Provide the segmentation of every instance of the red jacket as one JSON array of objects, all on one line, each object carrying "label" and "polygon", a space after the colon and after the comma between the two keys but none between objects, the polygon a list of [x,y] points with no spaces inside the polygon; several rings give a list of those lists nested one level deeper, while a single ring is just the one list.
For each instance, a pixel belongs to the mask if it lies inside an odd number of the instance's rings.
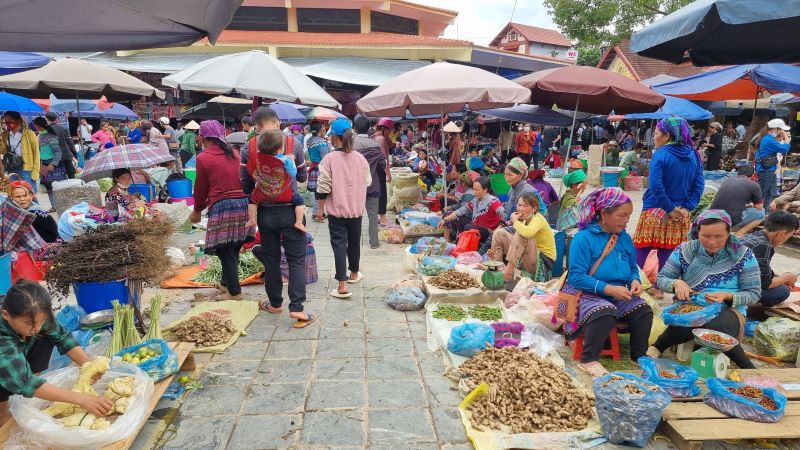
[{"label": "red jacket", "polygon": [[221,148],[215,145],[207,146],[196,158],[196,178],[194,188],[194,210],[200,212],[212,206],[218,201],[225,199],[246,197],[239,178],[239,153],[234,150],[234,158],[228,157]]},{"label": "red jacket", "polygon": [[535,134],[529,131],[529,132],[522,131],[517,133],[516,138],[515,147],[517,153],[522,154],[530,154],[532,151],[532,147],[535,140]]},{"label": "red jacket", "polygon": [[286,170],[282,161],[274,156],[268,154],[255,151],[252,146],[249,149],[247,165],[247,171],[255,185],[251,194],[251,203],[257,204],[268,203],[274,204],[283,203],[291,203],[293,194],[291,187],[291,177]]}]

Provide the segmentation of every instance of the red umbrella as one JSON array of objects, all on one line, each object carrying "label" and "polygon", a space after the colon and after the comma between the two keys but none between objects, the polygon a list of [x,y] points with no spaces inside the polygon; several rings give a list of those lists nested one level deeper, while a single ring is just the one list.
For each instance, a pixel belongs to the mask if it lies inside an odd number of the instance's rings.
[{"label": "red umbrella", "polygon": [[612,111],[619,114],[654,112],[667,100],[663,95],[632,79],[609,71],[587,66],[566,66],[560,68],[550,69],[532,73],[513,80],[523,86],[532,90],[531,103],[549,107],[554,104],[563,109],[568,109],[597,114],[608,114]]}]

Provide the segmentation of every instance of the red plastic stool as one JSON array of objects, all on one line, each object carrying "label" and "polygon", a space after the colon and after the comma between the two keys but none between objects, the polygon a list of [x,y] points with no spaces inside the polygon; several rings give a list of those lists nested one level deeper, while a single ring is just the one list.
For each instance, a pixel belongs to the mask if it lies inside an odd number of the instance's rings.
[{"label": "red plastic stool", "polygon": [[[621,360],[619,343],[616,328],[612,328],[608,339],[610,342],[610,349],[604,348],[601,352],[601,356],[611,356],[614,361],[618,361]],[[579,361],[582,353],[584,338],[583,334],[575,340],[569,343],[573,350],[573,360]]]}]

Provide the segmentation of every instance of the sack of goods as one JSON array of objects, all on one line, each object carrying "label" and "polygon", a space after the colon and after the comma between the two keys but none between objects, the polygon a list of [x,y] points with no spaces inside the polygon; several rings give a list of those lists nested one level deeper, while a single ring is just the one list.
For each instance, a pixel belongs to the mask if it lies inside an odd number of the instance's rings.
[{"label": "sack of goods", "polygon": [[719,378],[710,378],[705,381],[709,391],[704,397],[703,402],[730,416],[746,420],[771,423],[779,421],[783,418],[787,401],[786,397],[773,388],[761,388]]},{"label": "sack of goods", "polygon": [[388,306],[396,310],[403,311],[410,311],[417,310],[423,307],[427,299],[427,297],[421,289],[417,287],[401,287],[394,289],[390,289],[386,301]]},{"label": "sack of goods", "polygon": [[704,325],[716,317],[721,311],[722,307],[722,303],[713,303],[706,305],[690,302],[679,302],[664,309],[662,313],[663,322],[668,326],[691,327],[699,327]]},{"label": "sack of goods", "polygon": [[448,270],[455,268],[456,264],[456,258],[449,256],[425,256],[418,265],[416,271],[421,274],[428,276],[436,276]]},{"label": "sack of goods", "polygon": [[78,204],[84,202],[92,206],[100,208],[103,206],[100,186],[97,182],[92,182],[85,184],[80,180],[65,180],[65,181],[53,183],[54,207],[59,216],[69,209]]},{"label": "sack of goods", "polygon": [[166,340],[162,339],[149,339],[141,344],[124,349],[115,355],[124,361],[138,366],[147,373],[155,381],[159,381],[178,372],[179,366],[179,358],[177,352],[170,348]]},{"label": "sack of goods", "polygon": [[798,354],[798,348],[800,348],[800,322],[786,318],[770,317],[765,321],[760,323],[756,328],[754,335],[753,344],[756,348],[759,354],[774,357],[787,362],[795,362]]},{"label": "sack of goods", "polygon": [[696,370],[668,359],[645,357],[639,357],[638,363],[642,369],[642,377],[647,380],[653,382],[661,387],[674,398],[694,397],[700,393],[701,389],[696,383],[699,376]]},{"label": "sack of goods", "polygon": [[460,325],[452,329],[447,345],[448,351],[461,356],[467,357],[471,357],[488,347],[493,347],[495,342],[495,330],[489,325],[482,323],[472,322]]},{"label": "sack of goods", "polygon": [[613,372],[594,379],[593,385],[597,414],[602,426],[603,433],[612,444],[627,444],[639,447],[645,446],[661,421],[663,411],[671,401],[670,395],[659,386],[636,376],[621,372]]}]

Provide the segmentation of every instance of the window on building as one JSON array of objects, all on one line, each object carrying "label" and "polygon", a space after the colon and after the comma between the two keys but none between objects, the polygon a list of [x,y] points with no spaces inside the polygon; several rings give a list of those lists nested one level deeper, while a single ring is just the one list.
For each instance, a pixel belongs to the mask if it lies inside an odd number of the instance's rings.
[{"label": "window on building", "polygon": [[418,20],[407,18],[379,12],[371,11],[371,31],[415,35],[419,35],[419,24]]},{"label": "window on building", "polygon": [[354,9],[303,8],[297,8],[298,31],[303,32],[325,32],[348,33],[357,33],[361,31],[360,22],[360,10]]},{"label": "window on building", "polygon": [[227,29],[237,30],[274,31],[288,31],[288,18],[286,8],[280,7],[252,7],[242,6],[237,9]]}]

